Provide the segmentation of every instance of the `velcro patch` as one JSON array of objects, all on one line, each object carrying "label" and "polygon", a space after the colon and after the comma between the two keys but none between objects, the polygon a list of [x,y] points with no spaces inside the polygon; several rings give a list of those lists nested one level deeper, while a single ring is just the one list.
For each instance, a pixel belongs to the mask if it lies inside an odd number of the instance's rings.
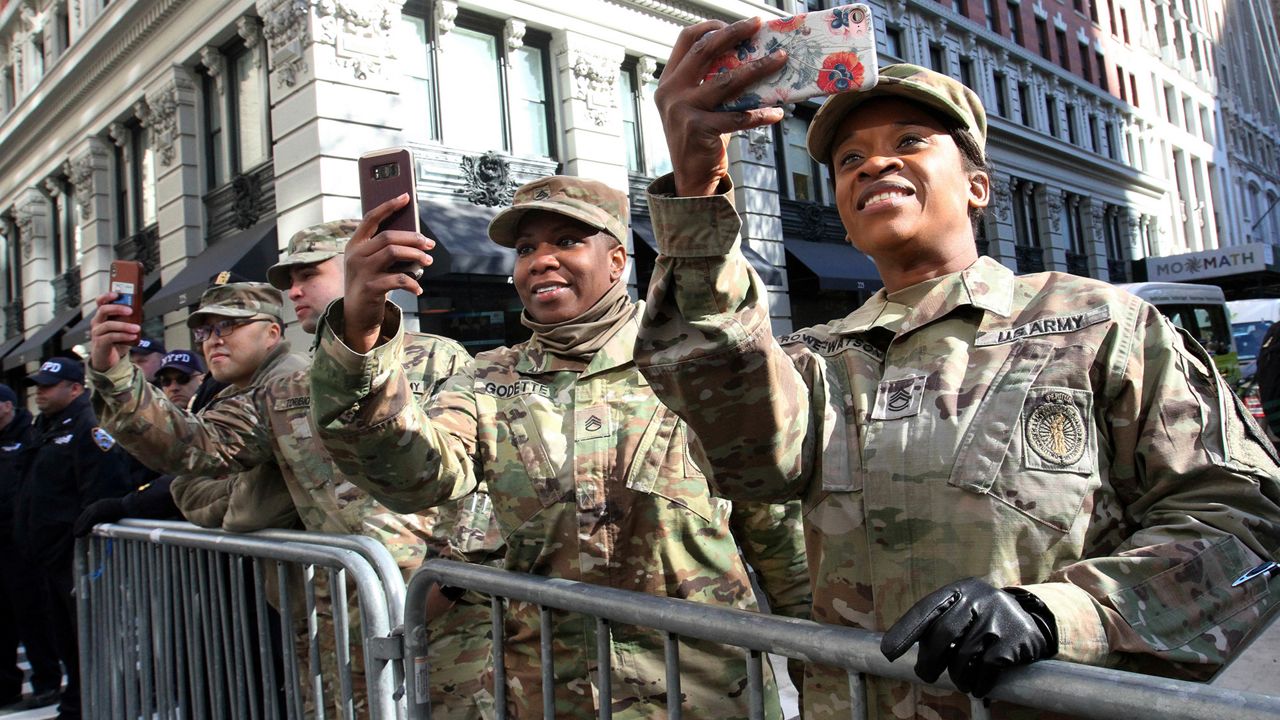
[{"label": "velcro patch", "polygon": [[284,411],[298,409],[309,408],[311,400],[308,395],[293,397],[276,399],[273,406],[274,411]]},{"label": "velcro patch", "polygon": [[1090,326],[1110,320],[1110,306],[1102,305],[1081,313],[1040,318],[1013,328],[985,332],[978,335],[974,344],[979,347],[1005,344],[1021,339],[1054,334],[1063,334],[1076,332]]},{"label": "velcro patch", "polygon": [[94,427],[91,432],[94,443],[104,452],[111,450],[116,444],[115,439],[106,431],[100,427]]},{"label": "velcro patch", "polygon": [[917,415],[921,407],[927,376],[917,375],[894,380],[884,381],[879,384],[872,419],[877,420],[894,420]]},{"label": "velcro patch", "polygon": [[859,338],[852,336],[845,336],[834,338],[819,338],[805,332],[798,332],[778,338],[779,345],[785,345],[803,343],[811,350],[823,356],[832,356],[850,349],[861,352],[878,361],[884,361],[884,352],[873,345]]}]

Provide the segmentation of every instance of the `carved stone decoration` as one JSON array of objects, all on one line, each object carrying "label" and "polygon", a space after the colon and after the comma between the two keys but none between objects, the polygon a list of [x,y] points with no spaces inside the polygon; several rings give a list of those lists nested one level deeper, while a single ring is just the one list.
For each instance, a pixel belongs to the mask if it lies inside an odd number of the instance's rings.
[{"label": "carved stone decoration", "polygon": [[441,36],[453,31],[456,25],[456,20],[458,13],[458,3],[452,0],[440,0],[434,4],[433,18],[437,36]]},{"label": "carved stone decoration", "polygon": [[509,52],[523,47],[524,43],[524,39],[527,29],[526,23],[518,19],[510,18],[504,23],[503,32],[504,42]]},{"label": "carved stone decoration", "polygon": [[638,59],[636,68],[639,80],[642,85],[652,83],[656,78],[658,67],[658,60],[650,56],[643,56]]},{"label": "carved stone decoration", "polygon": [[1012,190],[1016,180],[1006,176],[992,178],[992,186],[995,197],[995,207],[997,219],[1001,222],[1009,222],[1011,217]]},{"label": "carved stone decoration", "polygon": [[1104,208],[1100,202],[1092,201],[1090,205],[1091,232],[1094,242],[1104,242]]},{"label": "carved stone decoration", "polygon": [[233,198],[232,204],[233,214],[233,222],[236,228],[242,230],[252,227],[260,220],[260,204],[261,189],[259,181],[254,175],[242,174],[234,177],[231,182]]},{"label": "carved stone decoration", "polygon": [[292,87],[296,84],[298,75],[307,72],[309,68],[303,50],[309,39],[309,26],[310,6],[308,0],[277,0],[262,17],[262,33],[267,42],[269,65],[279,87]]},{"label": "carved stone decoration", "polygon": [[584,102],[587,107],[587,114],[597,126],[604,126],[611,115],[617,108],[618,97],[616,88],[619,72],[618,63],[597,55],[580,51],[571,51],[571,60],[570,67],[574,77],[575,98]]},{"label": "carved stone decoration", "polygon": [[42,184],[46,192],[50,197],[55,198],[62,194],[63,189],[61,181],[55,177],[48,177],[43,180]]},{"label": "carved stone decoration", "polygon": [[471,203],[482,206],[493,207],[510,205],[517,185],[511,176],[511,170],[509,159],[493,150],[478,156],[464,156],[460,164],[465,180],[465,186],[454,191],[465,196]]},{"label": "carved stone decoration", "polygon": [[148,124],[151,129],[150,138],[151,147],[160,166],[166,168],[173,164],[175,158],[176,144],[179,137],[177,125],[178,91],[176,83],[169,85],[147,100],[149,120]]},{"label": "carved stone decoration", "polygon": [[86,153],[68,162],[66,172],[74,189],[76,199],[80,207],[81,218],[87,220],[93,218],[92,207],[92,200],[94,192],[93,179],[95,170],[93,155],[90,153]]},{"label": "carved stone decoration", "polygon": [[260,67],[261,55],[256,50],[261,44],[263,37],[262,21],[258,18],[250,16],[242,16],[236,20],[237,33],[244,41],[246,47],[250,54],[255,67]]},{"label": "carved stone decoration", "polygon": [[214,81],[215,88],[218,94],[223,94],[226,74],[226,56],[218,49],[211,46],[206,46],[200,50],[200,61],[206,72]]},{"label": "carved stone decoration", "polygon": [[759,127],[739,132],[740,136],[746,141],[746,147],[750,155],[757,160],[764,161],[769,159],[772,142],[772,136],[768,127]]},{"label": "carved stone decoration", "polygon": [[819,242],[823,240],[825,233],[824,215],[822,206],[815,203],[801,203],[799,210],[801,225],[800,233],[805,240]]},{"label": "carved stone decoration", "polygon": [[1054,234],[1061,233],[1061,228],[1062,210],[1064,202],[1063,197],[1063,192],[1056,189],[1049,189],[1046,193],[1046,200],[1048,207],[1051,226]]},{"label": "carved stone decoration", "polygon": [[364,0],[360,3],[349,0],[317,0],[314,7],[315,13],[314,38],[315,42],[334,46],[337,65],[350,71],[356,80],[367,80],[370,76],[382,74],[383,61],[394,55],[387,42],[393,31],[392,15],[399,5],[388,0]]},{"label": "carved stone decoration", "polygon": [[129,132],[122,122],[113,122],[108,125],[107,132],[113,143],[118,147],[124,147],[129,138]]},{"label": "carved stone decoration", "polygon": [[24,258],[28,258],[34,255],[34,243],[33,230],[35,215],[28,209],[21,206],[15,206],[11,213],[14,224],[17,228],[21,239],[21,250]]}]

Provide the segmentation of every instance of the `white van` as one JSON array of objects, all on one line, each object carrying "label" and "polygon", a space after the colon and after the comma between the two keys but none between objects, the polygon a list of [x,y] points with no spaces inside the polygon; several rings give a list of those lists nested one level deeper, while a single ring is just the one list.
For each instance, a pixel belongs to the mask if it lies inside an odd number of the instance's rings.
[{"label": "white van", "polygon": [[1142,282],[1116,286],[1143,299],[1155,306],[1177,326],[1187,330],[1214,357],[1218,370],[1231,387],[1237,387],[1241,380],[1239,361],[1222,288],[1216,286],[1165,282]]}]

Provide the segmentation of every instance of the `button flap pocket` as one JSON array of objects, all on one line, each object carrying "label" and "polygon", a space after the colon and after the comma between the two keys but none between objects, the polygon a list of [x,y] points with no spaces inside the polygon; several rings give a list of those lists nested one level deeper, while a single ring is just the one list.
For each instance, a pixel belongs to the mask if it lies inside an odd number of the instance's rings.
[{"label": "button flap pocket", "polygon": [[514,403],[519,409],[508,414],[513,443],[543,506],[548,507],[560,501],[573,484],[560,483],[559,477],[568,459],[567,442],[563,432],[552,434],[543,432],[543,428],[554,422],[554,427],[560,428],[560,413],[551,412],[554,408],[534,407],[550,401],[540,397],[528,396],[518,398]]},{"label": "button flap pocket", "polygon": [[661,473],[663,463],[667,455],[679,418],[664,405],[657,403],[653,414],[642,435],[625,477],[626,487],[638,492],[652,493]]},{"label": "button flap pocket", "polygon": [[1045,471],[1090,474],[1095,466],[1094,459],[1096,440],[1094,436],[1092,418],[1092,393],[1086,390],[1057,387],[1037,387],[1030,390],[1023,408],[1022,426],[1023,430],[1023,462],[1025,467]]},{"label": "button flap pocket", "polygon": [[950,485],[985,494],[989,491],[1004,461],[1010,443],[1017,429],[1026,397],[1033,382],[1048,363],[1054,347],[1051,343],[1040,341],[1023,341],[1014,344],[1001,367],[982,396],[981,404],[964,433],[949,481]]}]

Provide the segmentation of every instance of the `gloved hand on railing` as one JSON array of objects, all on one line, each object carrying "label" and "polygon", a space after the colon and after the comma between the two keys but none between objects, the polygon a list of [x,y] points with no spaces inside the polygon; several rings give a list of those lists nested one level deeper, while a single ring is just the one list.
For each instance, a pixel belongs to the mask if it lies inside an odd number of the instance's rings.
[{"label": "gloved hand on railing", "polygon": [[1002,669],[1052,657],[1058,649],[1056,623],[1052,614],[1035,595],[1019,588],[997,589],[977,578],[968,578],[942,587],[917,602],[883,635],[881,651],[892,662],[916,642],[920,644],[915,670],[918,677],[931,684],[947,669],[956,688],[980,698],[990,691]]},{"label": "gloved hand on railing", "polygon": [[94,502],[85,508],[75,521],[73,527],[73,535],[78,538],[87,536],[95,525],[102,523],[112,523],[126,516],[125,504],[121,498],[105,498]]}]

